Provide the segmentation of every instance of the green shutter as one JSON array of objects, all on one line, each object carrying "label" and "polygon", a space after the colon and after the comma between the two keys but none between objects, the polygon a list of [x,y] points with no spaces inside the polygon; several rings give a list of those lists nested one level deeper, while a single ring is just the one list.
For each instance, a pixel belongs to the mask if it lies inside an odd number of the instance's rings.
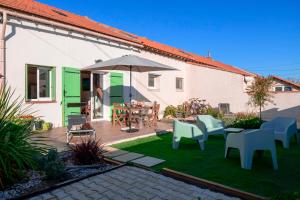
[{"label": "green shutter", "polygon": [[123,74],[121,73],[112,72],[110,78],[110,97],[123,97]]},{"label": "green shutter", "polygon": [[28,101],[28,66],[26,63],[25,68],[25,101]]},{"label": "green shutter", "polygon": [[68,125],[68,116],[71,115],[79,115],[81,112],[80,107],[71,107],[67,105],[70,103],[80,103],[81,99],[81,82],[80,70],[76,68],[63,67],[62,70],[62,92],[63,112],[63,123],[64,125]]},{"label": "green shutter", "polygon": [[113,105],[113,103],[124,103],[123,92],[123,73],[113,72],[111,72],[110,75],[110,109],[110,118],[112,114],[112,112],[111,112]]},{"label": "green shutter", "polygon": [[52,85],[51,92],[51,97],[52,101],[55,101],[56,99],[56,69],[54,66],[51,70],[51,87]]}]

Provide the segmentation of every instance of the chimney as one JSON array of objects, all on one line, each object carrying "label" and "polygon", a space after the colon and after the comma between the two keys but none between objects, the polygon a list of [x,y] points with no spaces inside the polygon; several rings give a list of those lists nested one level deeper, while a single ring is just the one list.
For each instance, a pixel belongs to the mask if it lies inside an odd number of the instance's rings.
[{"label": "chimney", "polygon": [[210,50],[208,50],[208,53],[207,58],[212,59]]}]

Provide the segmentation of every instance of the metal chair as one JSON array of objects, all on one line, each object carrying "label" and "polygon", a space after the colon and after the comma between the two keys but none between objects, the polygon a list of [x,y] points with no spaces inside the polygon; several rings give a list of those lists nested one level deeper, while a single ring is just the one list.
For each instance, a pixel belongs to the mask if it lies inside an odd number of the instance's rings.
[{"label": "metal chair", "polygon": [[67,139],[66,140],[68,145],[70,143],[71,139],[75,136],[79,136],[79,137],[88,135],[94,137],[94,140],[96,140],[96,131],[93,129],[77,129],[76,126],[79,126],[84,124],[87,123],[86,117],[82,115],[69,115],[68,118],[68,124],[66,134]]}]

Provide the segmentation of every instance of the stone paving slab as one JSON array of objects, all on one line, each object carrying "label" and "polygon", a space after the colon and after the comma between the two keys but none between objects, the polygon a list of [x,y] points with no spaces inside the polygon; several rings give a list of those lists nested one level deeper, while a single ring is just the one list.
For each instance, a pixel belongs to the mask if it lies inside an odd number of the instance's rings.
[{"label": "stone paving slab", "polygon": [[113,159],[121,162],[128,162],[144,156],[143,154],[133,153],[126,153],[128,154],[123,154],[119,156],[115,157],[113,157]]},{"label": "stone paving slab", "polygon": [[104,151],[109,152],[120,150],[111,146],[104,146],[103,149]]},{"label": "stone paving slab", "polygon": [[160,159],[148,156],[140,158],[130,161],[133,163],[141,165],[148,167],[151,167],[159,164],[165,162],[165,160]]},{"label": "stone paving slab", "polygon": [[142,199],[161,200],[200,200],[239,200],[236,198],[227,196],[221,193],[213,192],[207,189],[205,189],[189,184],[146,170],[129,166],[125,166],[109,172],[88,178],[66,186],[61,187],[50,192],[33,197],[31,200],[42,200],[46,199],[57,200],[63,199],[64,200],[73,200],[77,199],[80,200],[101,199],[116,200],[127,199],[138,200]]},{"label": "stone paving slab", "polygon": [[121,155],[129,153],[128,151],[120,150],[117,149],[117,150],[104,153],[103,155],[106,157],[111,158],[117,157]]}]

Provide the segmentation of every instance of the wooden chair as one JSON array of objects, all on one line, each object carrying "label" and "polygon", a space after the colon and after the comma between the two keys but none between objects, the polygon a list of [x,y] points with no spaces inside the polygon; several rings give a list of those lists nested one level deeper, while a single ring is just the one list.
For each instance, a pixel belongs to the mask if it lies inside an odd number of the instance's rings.
[{"label": "wooden chair", "polygon": [[145,117],[145,126],[149,127],[156,126],[157,126],[158,116],[159,114],[160,104],[157,104],[156,101],[153,105],[151,110],[152,110],[150,114],[147,114],[149,115]]},{"label": "wooden chair", "polygon": [[123,125],[121,124],[126,124],[127,116],[128,116],[127,112],[127,108],[123,105],[125,104],[117,103],[113,103],[112,116],[112,122],[114,126],[116,123],[116,122],[121,126]]}]

